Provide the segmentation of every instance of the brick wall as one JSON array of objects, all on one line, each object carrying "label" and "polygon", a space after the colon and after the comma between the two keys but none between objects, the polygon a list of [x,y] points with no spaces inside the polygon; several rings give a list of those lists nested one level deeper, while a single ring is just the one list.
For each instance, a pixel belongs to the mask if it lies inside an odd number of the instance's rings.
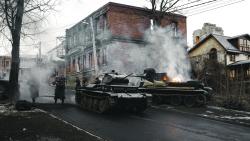
[{"label": "brick wall", "polygon": [[134,39],[140,39],[143,37],[144,31],[150,27],[150,20],[147,16],[145,12],[136,10],[136,9],[125,8],[121,7],[117,7],[111,6],[111,8],[109,12],[108,13],[108,22],[109,28],[112,34],[112,35],[117,36],[130,37]]},{"label": "brick wall", "polygon": [[187,34],[186,23],[186,17],[180,16],[168,15],[170,16],[165,16],[161,23],[161,24],[163,27],[171,25],[173,22],[176,22],[177,24],[178,31],[181,33],[185,40],[187,38]]},{"label": "brick wall", "polygon": [[[126,38],[130,37],[132,39],[142,39],[143,37],[144,32],[149,28],[150,28],[150,15],[151,17],[150,11],[140,8],[135,8],[127,6],[109,5],[109,10],[107,14],[108,22],[108,26],[113,36],[128,37]],[[187,35],[186,24],[186,17],[183,16],[170,14],[170,15],[165,16],[162,22],[162,26],[167,26],[172,24],[170,23],[176,22],[177,24],[178,31],[180,31],[185,40]]]}]

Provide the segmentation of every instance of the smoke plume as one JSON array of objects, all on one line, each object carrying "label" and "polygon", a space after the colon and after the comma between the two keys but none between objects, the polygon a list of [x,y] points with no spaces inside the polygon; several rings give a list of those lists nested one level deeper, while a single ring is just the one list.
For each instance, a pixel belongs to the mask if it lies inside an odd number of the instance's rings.
[{"label": "smoke plume", "polygon": [[130,73],[142,73],[145,68],[154,68],[158,72],[166,72],[169,78],[173,80],[173,79],[177,78],[181,81],[186,81],[190,79],[190,69],[191,71],[190,63],[187,56],[187,52],[185,48],[187,42],[179,36],[181,35],[177,33],[176,37],[173,37],[172,27],[160,28],[162,27],[157,27],[153,30],[149,30],[145,32],[144,40],[146,44],[123,43],[119,42],[115,42],[107,46],[108,65],[103,69],[107,71],[111,69],[115,69],[119,72]]},{"label": "smoke plume", "polygon": [[[39,91],[39,97],[48,96],[53,96],[54,88],[49,85],[49,78],[53,72],[54,71],[54,67],[51,65],[47,66],[45,65],[41,66],[37,65],[35,65],[28,68],[21,68],[20,77],[19,76],[20,86],[20,95],[19,99],[31,101],[31,94],[30,87],[32,87],[37,86],[33,84],[30,83],[35,83],[37,84]],[[40,102],[44,102],[53,101],[53,99],[51,97],[50,100],[49,100],[45,98],[38,98],[37,100]]]}]

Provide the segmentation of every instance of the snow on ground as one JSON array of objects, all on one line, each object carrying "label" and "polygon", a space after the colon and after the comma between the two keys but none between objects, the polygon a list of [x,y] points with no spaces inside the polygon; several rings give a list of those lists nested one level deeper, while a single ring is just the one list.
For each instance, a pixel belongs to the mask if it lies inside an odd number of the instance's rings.
[{"label": "snow on ground", "polygon": [[210,111],[206,111],[206,113],[212,114],[214,112]]},{"label": "snow on ground", "polygon": [[17,111],[14,106],[15,105],[7,104],[0,104],[0,114],[3,115],[7,116],[13,114],[14,114],[18,112],[27,113],[38,112],[42,112],[38,109],[34,109],[36,108],[30,110],[24,111]]},{"label": "snow on ground", "polygon": [[246,116],[247,117],[240,117],[226,116],[222,116],[219,118],[228,119],[233,119],[238,120],[236,119],[243,120],[250,120],[250,117]]},{"label": "snow on ground", "polygon": [[[222,111],[229,110],[229,109],[223,108],[224,107],[210,106],[206,106],[210,109],[218,110]],[[231,111],[243,114],[249,114],[250,116],[250,112],[244,111],[234,110],[230,109],[230,110]]]},{"label": "snow on ground", "polygon": [[1,105],[0,106],[0,113],[3,113],[7,111],[7,108],[5,106]]}]

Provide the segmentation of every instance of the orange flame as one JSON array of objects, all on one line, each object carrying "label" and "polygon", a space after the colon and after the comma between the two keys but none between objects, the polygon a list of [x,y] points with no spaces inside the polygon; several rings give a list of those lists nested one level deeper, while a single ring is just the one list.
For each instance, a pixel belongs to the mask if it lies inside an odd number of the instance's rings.
[{"label": "orange flame", "polygon": [[171,79],[173,80],[171,81],[176,82],[182,82],[183,80],[181,76],[177,76]]},{"label": "orange flame", "polygon": [[170,79],[166,76],[168,75],[164,75],[162,78],[162,81],[168,81]]}]

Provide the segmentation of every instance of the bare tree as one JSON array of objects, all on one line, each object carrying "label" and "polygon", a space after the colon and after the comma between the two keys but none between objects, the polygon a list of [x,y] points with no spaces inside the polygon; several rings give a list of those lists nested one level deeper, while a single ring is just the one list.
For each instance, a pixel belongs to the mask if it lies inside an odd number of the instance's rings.
[{"label": "bare tree", "polygon": [[10,88],[10,93],[9,93],[12,97],[18,95],[19,92],[18,85],[19,67],[20,63],[19,51],[20,53],[20,40],[22,35],[28,35],[26,34],[24,29],[30,29],[30,27],[43,19],[48,11],[52,10],[55,3],[55,1],[53,0],[1,0],[0,3],[0,34],[4,35],[11,43],[12,47],[11,56],[12,57],[10,74],[9,79],[11,90]]},{"label": "bare tree", "polygon": [[152,17],[154,21],[154,23],[158,26],[162,25],[161,24],[161,20],[164,18],[164,14],[165,16],[167,12],[171,12],[171,11],[174,7],[180,0],[148,0],[151,4]]}]

